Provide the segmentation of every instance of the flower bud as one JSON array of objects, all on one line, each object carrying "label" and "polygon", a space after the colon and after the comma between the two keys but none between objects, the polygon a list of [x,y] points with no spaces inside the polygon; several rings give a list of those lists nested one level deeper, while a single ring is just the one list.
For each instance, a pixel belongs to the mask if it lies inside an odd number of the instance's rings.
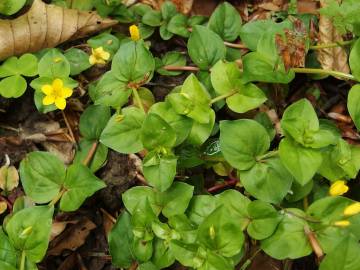
[{"label": "flower bud", "polygon": [[338,196],[342,195],[348,191],[349,189],[350,188],[346,185],[345,181],[341,180],[337,180],[330,186],[329,193],[332,196]]},{"label": "flower bud", "polygon": [[340,220],[342,221],[338,221],[334,222],[334,225],[338,227],[346,227],[350,225],[350,222],[347,220]]},{"label": "flower bud", "polygon": [[346,216],[352,216],[360,213],[360,202],[355,202],[357,203],[354,203],[350,205],[345,208],[343,214]]},{"label": "flower bud", "polygon": [[129,28],[130,36],[133,41],[136,41],[140,40],[140,33],[139,28],[135,25],[131,25]]}]

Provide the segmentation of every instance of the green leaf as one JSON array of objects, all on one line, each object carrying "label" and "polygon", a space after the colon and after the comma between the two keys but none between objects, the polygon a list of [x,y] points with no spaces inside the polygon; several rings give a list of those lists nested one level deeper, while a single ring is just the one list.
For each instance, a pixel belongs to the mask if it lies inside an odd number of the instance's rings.
[{"label": "green leaf", "polygon": [[160,26],[162,22],[162,18],[161,13],[160,11],[151,10],[147,12],[146,12],[142,18],[142,23],[146,24],[147,25],[155,27]]},{"label": "green leaf", "polygon": [[360,84],[355,84],[350,90],[348,96],[347,103],[347,107],[350,115],[354,122],[357,129],[360,130],[360,109],[358,105],[360,101]]},{"label": "green leaf", "polygon": [[26,252],[26,257],[32,262],[37,263],[41,261],[45,255],[47,250],[50,236],[52,220],[54,209],[53,207],[45,206],[33,206],[35,207],[26,208],[15,213],[9,220],[6,226],[6,230],[11,244],[14,248],[21,252]]},{"label": "green leaf", "polygon": [[266,202],[278,204],[282,201],[289,191],[294,178],[292,176],[287,170],[282,163],[279,158],[272,158],[264,160],[263,162],[258,162],[249,170],[240,172],[241,181],[244,186],[246,191],[256,198]]},{"label": "green leaf", "polygon": [[265,127],[267,131],[271,141],[273,140],[276,134],[276,131],[274,125],[269,117],[266,112],[260,112],[255,116],[254,120],[256,121]]},{"label": "green leaf", "polygon": [[105,187],[106,187],[105,183],[99,179],[93,174],[89,168],[83,165],[78,163],[72,165],[68,168],[65,180],[63,185],[66,191],[63,195],[60,202],[60,210],[69,212],[77,210],[83,203],[87,198],[91,196],[97,191]]},{"label": "green leaf", "polygon": [[38,66],[38,72],[40,77],[58,78],[62,78],[67,77],[70,75],[70,64],[69,62],[63,54],[57,49],[50,49],[40,60]]},{"label": "green leaf", "polygon": [[187,38],[190,36],[190,33],[188,29],[188,17],[182,14],[177,14],[171,18],[167,25],[167,30],[172,33],[178,35],[182,37]]},{"label": "green leaf", "polygon": [[173,216],[183,214],[188,207],[191,199],[192,199],[194,187],[185,183],[179,182],[174,182],[171,187],[164,192],[158,194],[158,201],[162,208],[162,213],[165,217],[169,218]]},{"label": "green leaf", "polygon": [[[139,83],[144,84],[149,81],[152,77],[155,67],[155,61],[151,53],[145,46],[144,42],[140,41],[135,42],[131,41],[123,44],[113,58],[111,70],[112,70],[114,76],[119,80],[126,83]],[[128,67],[125,70],[124,67]]]},{"label": "green leaf", "polygon": [[136,153],[140,151],[144,148],[141,141],[141,129],[145,116],[144,112],[140,109],[135,107],[129,107],[122,110],[122,115],[120,115],[124,118],[119,120],[119,115],[113,115],[102,133],[100,138],[100,142],[112,149],[118,152],[123,153]]},{"label": "green leaf", "polygon": [[115,36],[111,34],[105,32],[98,35],[89,39],[87,42],[91,47],[95,49],[101,47],[103,47],[104,50],[110,53],[111,57],[112,56],[116,53],[120,46],[120,42],[118,38]]},{"label": "green leaf", "polygon": [[211,75],[211,82],[213,86],[216,93],[220,95],[227,94],[235,90],[238,90],[239,86],[239,81],[241,77],[241,73],[236,63],[232,62],[227,63],[227,62],[220,60],[212,67],[210,77]]},{"label": "green leaf", "polygon": [[299,184],[304,185],[308,183],[316,173],[322,162],[322,156],[320,150],[308,148],[305,148],[299,144],[288,138],[285,138],[281,140],[279,147],[279,152],[280,158],[283,164],[287,169],[295,178],[295,179]]},{"label": "green leaf", "polygon": [[151,262],[147,262],[142,264],[141,263],[138,267],[138,270],[159,270],[159,268]]},{"label": "green leaf", "polygon": [[199,268],[197,269],[202,270],[210,270],[215,269],[230,270],[234,269],[234,266],[229,263],[229,260],[228,260],[222,256],[221,256],[214,252],[207,252],[206,260],[205,261],[203,265]]},{"label": "green leaf", "polygon": [[26,2],[26,0],[3,0],[0,4],[0,14],[7,15],[12,15],[19,11],[25,4]]},{"label": "green leaf", "polygon": [[214,211],[217,207],[217,201],[215,197],[208,195],[196,195],[195,197],[194,195],[187,210],[187,215],[191,221],[198,225],[200,225],[208,215]]},{"label": "green leaf", "polygon": [[32,77],[38,74],[38,60],[36,56],[32,54],[26,53],[28,54],[24,54],[19,58],[15,57],[11,57],[6,60],[0,67],[0,77],[6,77],[14,75],[23,75],[28,77]]},{"label": "green leaf", "polygon": [[127,191],[122,194],[122,199],[125,206],[129,213],[133,215],[138,204],[143,204],[142,200],[143,201],[147,199],[150,204],[151,208],[152,208],[154,213],[157,215],[162,211],[161,207],[157,204],[156,199],[155,191],[150,187],[141,186],[137,186],[127,190]]},{"label": "green leaf", "polygon": [[212,132],[215,124],[215,120],[216,116],[214,111],[212,110],[211,109],[209,119],[209,123],[202,124],[198,122],[194,122],[190,133],[186,141],[186,142],[196,146],[202,145],[211,135]]},{"label": "green leaf", "polygon": [[334,249],[334,250],[328,253],[323,260],[320,265],[320,270],[356,270],[359,268],[360,260],[359,254],[360,252],[360,247],[358,242],[355,238],[350,236],[345,236],[340,242]]},{"label": "green leaf", "polygon": [[15,267],[17,263],[17,253],[13,246],[12,246],[8,237],[4,232],[1,226],[0,228],[0,266],[2,266],[1,263],[7,264],[10,266],[8,267],[13,266]]},{"label": "green leaf", "polygon": [[240,170],[247,170],[253,167],[256,163],[256,157],[265,153],[270,148],[270,140],[265,128],[254,120],[240,119],[242,120],[230,121],[220,121],[220,146],[225,159],[229,162],[231,166]]},{"label": "green leaf", "polygon": [[264,202],[256,200],[258,201],[252,201],[248,206],[247,210],[251,221],[247,228],[248,234],[253,238],[257,240],[262,240],[272,235],[276,229],[278,225],[281,220],[281,217],[272,205]]},{"label": "green leaf", "polygon": [[109,249],[112,259],[112,264],[118,267],[123,268],[129,268],[134,260],[131,248],[131,244],[133,240],[133,236],[130,215],[125,210],[120,216],[111,231],[108,237]]},{"label": "green leaf", "polygon": [[189,136],[193,123],[193,121],[189,118],[176,113],[169,102],[156,102],[150,109],[148,113],[151,114],[151,113],[156,114],[163,118],[172,128],[175,131],[176,135],[176,142],[175,146],[179,145],[180,144]]},{"label": "green leaf", "polygon": [[229,214],[226,208],[222,206],[220,206],[206,218],[199,227],[198,236],[198,241],[209,249],[218,253],[224,256],[229,257],[233,256],[237,254],[241,251],[244,241],[244,236],[241,228],[238,224]]},{"label": "green leaf", "polygon": [[165,1],[161,6],[161,10],[162,18],[167,21],[168,20],[172,18],[176,13],[177,15],[177,9],[174,3],[170,1]]},{"label": "green leaf", "polygon": [[286,72],[283,63],[278,64],[272,60],[261,54],[257,52],[251,52],[247,54],[242,58],[243,64],[243,78],[245,82],[259,81],[262,82],[287,84],[293,80],[296,74],[291,70],[288,72]]},{"label": "green leaf", "polygon": [[17,98],[21,96],[25,93],[27,86],[26,80],[23,77],[19,75],[15,75],[8,77],[0,81],[0,95],[6,98]]},{"label": "green leaf", "polygon": [[249,83],[244,85],[239,85],[239,92],[231,96],[226,99],[226,102],[229,108],[233,111],[239,113],[244,113],[250,110],[257,108],[267,100],[267,98],[263,91],[258,87],[255,84]]},{"label": "green leaf", "polygon": [[65,179],[65,167],[62,161],[61,161],[55,156],[47,152],[38,152],[34,151],[27,155],[26,158],[21,161],[20,166],[20,175],[22,184],[26,194],[37,203],[46,203],[52,200],[56,196],[57,196],[63,183]]},{"label": "green leaf", "polygon": [[177,157],[170,155],[164,155],[160,154],[155,151],[150,151],[146,156],[143,161],[143,173],[149,184],[153,186],[157,189],[162,192],[166,190],[170,187],[174,180],[176,173]]},{"label": "green leaf", "polygon": [[97,84],[92,96],[91,96],[94,101],[96,105],[110,106],[115,108],[119,108],[128,102],[128,99],[131,94],[131,90],[128,88],[127,84],[117,79],[114,74],[110,71],[105,73]]},{"label": "green leaf", "polygon": [[258,43],[263,34],[267,32],[274,24],[274,22],[270,19],[266,20],[257,20],[251,21],[243,25],[240,30],[240,36],[241,40],[246,46],[248,48],[252,51],[256,51]]},{"label": "green leaf", "polygon": [[208,70],[220,60],[225,58],[226,52],[226,48],[221,38],[217,34],[203,26],[198,25],[193,27],[193,30],[188,41],[188,52],[190,57],[195,64],[202,70]]},{"label": "green leaf", "polygon": [[227,208],[228,211],[230,215],[233,219],[238,221],[240,227],[244,230],[248,224],[249,220],[248,209],[249,202],[250,204],[251,200],[239,192],[235,190],[229,189],[217,195],[216,196],[218,205],[223,205],[223,207]]},{"label": "green leaf", "polygon": [[89,140],[97,140],[100,138],[101,134],[108,122],[111,116],[109,107],[94,105],[90,105],[92,106],[87,107],[85,111],[81,114],[80,120],[79,127],[81,135],[85,138]]},{"label": "green leaf", "polygon": [[232,42],[238,38],[241,28],[242,21],[239,12],[229,3],[225,2],[217,7],[211,16],[208,23],[208,27],[220,36],[223,40]]},{"label": "green leaf", "polygon": [[66,51],[64,55],[70,64],[70,75],[72,76],[77,75],[91,67],[91,65],[89,61],[89,55],[83,51],[79,49],[75,48],[70,48],[70,49]]},{"label": "green leaf", "polygon": [[132,248],[135,258],[140,262],[145,262],[149,261],[152,256],[153,252],[153,242],[151,241],[145,241],[139,238],[135,237],[133,242],[132,243]]},{"label": "green leaf", "polygon": [[168,242],[165,241],[157,238],[154,242],[154,249],[153,256],[151,260],[157,268],[155,269],[163,269],[170,266],[175,262],[175,258],[172,253],[169,247]]},{"label": "green leaf", "polygon": [[349,63],[352,75],[359,81],[360,79],[360,40],[358,39],[354,44],[350,52],[349,59]]},{"label": "green leaf", "polygon": [[[108,147],[101,143],[98,143],[96,150],[88,166],[92,172],[95,172],[101,168],[104,164],[107,158],[108,152]],[[74,163],[82,163],[86,158],[90,150],[93,146],[96,141],[92,140],[82,139],[80,142],[74,159]]]},{"label": "green leaf", "polygon": [[143,145],[146,149],[150,151],[156,149],[160,149],[164,148],[166,149],[170,149],[175,146],[176,140],[176,134],[173,128],[163,119],[158,115],[153,113],[149,113],[146,117],[143,123],[140,137]]},{"label": "green leaf", "polygon": [[198,246],[194,244],[186,244],[179,241],[171,241],[170,244],[170,248],[172,252],[175,257],[183,266],[197,268],[201,266],[203,262],[204,258],[200,257],[199,258],[198,250]]},{"label": "green leaf", "polygon": [[304,219],[297,217],[299,216],[303,216],[306,214],[299,209],[286,209],[286,210],[296,214],[297,216],[288,213],[284,213],[283,217],[274,234],[261,242],[261,246],[262,250],[270,256],[278,260],[288,259],[295,259],[299,258],[304,257],[312,253],[312,250],[306,235],[305,236],[304,228],[307,224]]},{"label": "green leaf", "polygon": [[5,262],[1,261],[0,262],[0,268],[3,270],[16,270],[18,269],[13,266]]}]

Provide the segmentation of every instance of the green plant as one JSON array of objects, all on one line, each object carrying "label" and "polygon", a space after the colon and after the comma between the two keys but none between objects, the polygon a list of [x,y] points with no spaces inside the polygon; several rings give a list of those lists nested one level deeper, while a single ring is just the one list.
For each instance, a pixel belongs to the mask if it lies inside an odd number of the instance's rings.
[{"label": "green plant", "polygon": [[[20,97],[26,88],[25,76],[38,77],[31,81],[36,107],[43,113],[65,108],[67,99],[78,85],[76,76],[96,65],[105,73],[87,86],[91,103],[80,116],[79,131],[81,137],[73,163],[67,167],[55,156],[46,152],[32,152],[20,163],[20,178],[25,193],[33,202],[32,206],[25,204],[23,196],[16,200],[13,212],[6,217],[0,235],[0,266],[4,269],[33,270],[46,254],[52,216],[59,201],[59,211],[76,211],[89,196],[106,186],[95,174],[107,160],[108,149],[124,154],[142,154],[142,172],[146,185],[129,188],[121,197],[125,207],[108,237],[112,263],[119,268],[163,269],[177,262],[192,269],[246,269],[260,250],[276,260],[298,259],[315,253],[320,263],[320,270],[359,270],[360,208],[357,196],[344,196],[360,169],[360,147],[346,140],[337,126],[313,107],[321,99],[314,95],[312,99],[298,98],[287,106],[277,106],[273,91],[283,97],[287,94],[287,86],[299,73],[329,76],[360,83],[360,41],[314,45],[309,33],[309,19],[293,14],[279,23],[270,19],[243,23],[237,10],[228,3],[220,4],[208,20],[201,16],[188,17],[178,12],[172,3],[166,1],[159,11],[138,3],[128,8],[116,1],[91,1],[55,1],[81,9],[96,8],[102,15],[111,15],[120,21],[131,24],[130,38],[116,31],[102,33],[87,40],[83,50],[73,47],[66,50],[48,49],[36,54],[9,58],[0,67],[0,93],[6,97]],[[301,65],[311,50],[351,45],[349,61],[351,74]],[[150,37],[156,30],[164,41],[176,35],[185,40],[187,51],[169,51],[155,57],[152,44],[144,39]],[[188,71],[182,83],[172,88],[163,99],[155,98],[152,86],[158,83],[152,79],[158,76],[177,76]],[[347,14],[351,0],[340,5],[332,3],[321,12],[337,19],[344,31],[350,31],[356,36],[357,21],[341,21],[337,13]],[[359,84],[354,84],[348,93],[347,108],[355,127],[360,130]],[[298,61],[289,61],[283,51],[302,48]],[[281,120],[269,119],[267,106],[278,110]],[[16,80],[16,89],[9,93],[6,85],[2,87],[6,80]],[[209,184],[204,176],[211,170],[217,184]],[[249,256],[248,245],[256,246],[254,256]],[[242,43],[233,43],[239,36]]]}]

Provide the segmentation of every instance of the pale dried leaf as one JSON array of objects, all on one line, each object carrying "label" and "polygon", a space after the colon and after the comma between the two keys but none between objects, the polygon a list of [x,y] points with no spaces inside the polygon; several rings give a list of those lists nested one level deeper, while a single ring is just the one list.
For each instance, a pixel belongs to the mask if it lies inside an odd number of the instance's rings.
[{"label": "pale dried leaf", "polygon": [[[340,47],[333,48],[329,48],[318,50],[318,59],[323,69],[328,70],[334,70],[346,73],[349,73],[350,71],[348,63],[348,56],[344,48]],[[332,23],[330,19],[324,16],[320,15],[319,28],[319,39],[318,44],[325,44],[337,42],[343,40],[342,36],[341,36]],[[322,0],[320,2],[321,7],[324,7],[326,1]]]},{"label": "pale dried leaf", "polygon": [[10,191],[11,191],[18,186],[19,182],[19,175],[17,169],[13,166],[4,166],[0,168],[0,189],[1,189],[7,192]]},{"label": "pale dried leaf", "polygon": [[96,225],[92,221],[87,218],[84,218],[76,224],[72,226],[65,230],[63,234],[53,240],[51,243],[51,245],[47,255],[59,255],[65,250],[70,250],[74,251],[80,247],[84,244],[91,231],[95,229]]},{"label": "pale dried leaf", "polygon": [[3,214],[7,209],[7,203],[3,201],[0,201],[0,214]]},{"label": "pale dried leaf", "polygon": [[35,52],[45,48],[52,48],[66,41],[86,36],[116,24],[117,20],[103,19],[95,12],[86,12],[70,9],[65,9],[61,7],[53,5],[48,5],[39,0],[35,0],[29,11],[25,14],[13,20],[0,20],[0,61],[14,55],[21,55],[28,52]]},{"label": "pale dried leaf", "polygon": [[62,233],[64,231],[68,224],[75,224],[79,221],[66,221],[60,222],[54,221],[56,222],[53,222],[51,229],[50,241],[51,241],[56,237]]}]

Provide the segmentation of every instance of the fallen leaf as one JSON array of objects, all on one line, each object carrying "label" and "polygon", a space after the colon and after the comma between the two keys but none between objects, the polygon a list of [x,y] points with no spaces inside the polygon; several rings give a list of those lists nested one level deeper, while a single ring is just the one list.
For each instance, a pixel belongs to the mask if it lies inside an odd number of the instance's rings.
[{"label": "fallen leaf", "polygon": [[3,201],[0,201],[0,214],[3,214],[7,209],[7,203]]},{"label": "fallen leaf", "polygon": [[[342,72],[349,73],[350,71],[348,63],[348,56],[344,48],[340,47],[336,47],[334,48],[330,48],[322,49],[318,50],[318,59],[323,69],[328,70],[333,70]],[[319,39],[318,44],[325,44],[343,41],[342,37],[336,29],[333,24],[331,20],[325,16],[320,15],[319,26]],[[327,4],[325,0],[321,0],[320,3],[321,7],[323,7]]]},{"label": "fallen leaf", "polygon": [[18,186],[19,182],[19,175],[17,169],[13,166],[5,166],[7,165],[0,167],[0,189],[1,189],[7,192],[10,191],[11,191]]},{"label": "fallen leaf", "polygon": [[29,11],[25,14],[13,20],[0,20],[0,61],[14,55],[21,55],[28,52],[35,52],[45,48],[52,48],[66,41],[83,37],[116,24],[117,21],[109,19],[102,19],[96,12],[84,12],[73,9],[67,9],[53,5],[48,5],[39,0],[35,0]]},{"label": "fallen leaf", "polygon": [[56,237],[62,233],[64,231],[68,224],[75,224],[79,221],[68,221],[60,222],[54,221],[56,222],[53,222],[51,229],[50,241],[51,241]]},{"label": "fallen leaf", "polygon": [[307,32],[304,23],[299,19],[293,18],[294,30],[284,29],[285,36],[277,34],[275,38],[276,45],[278,49],[279,53],[283,60],[285,66],[286,72],[291,68],[296,67],[304,67],[305,65],[306,48],[305,44],[307,36]]},{"label": "fallen leaf", "polygon": [[85,217],[85,218],[81,219],[78,223],[68,228],[60,235],[56,238],[50,243],[50,247],[47,255],[60,255],[63,251],[68,250],[74,251],[80,247],[84,244],[91,231],[95,229],[96,225],[89,219]]}]

